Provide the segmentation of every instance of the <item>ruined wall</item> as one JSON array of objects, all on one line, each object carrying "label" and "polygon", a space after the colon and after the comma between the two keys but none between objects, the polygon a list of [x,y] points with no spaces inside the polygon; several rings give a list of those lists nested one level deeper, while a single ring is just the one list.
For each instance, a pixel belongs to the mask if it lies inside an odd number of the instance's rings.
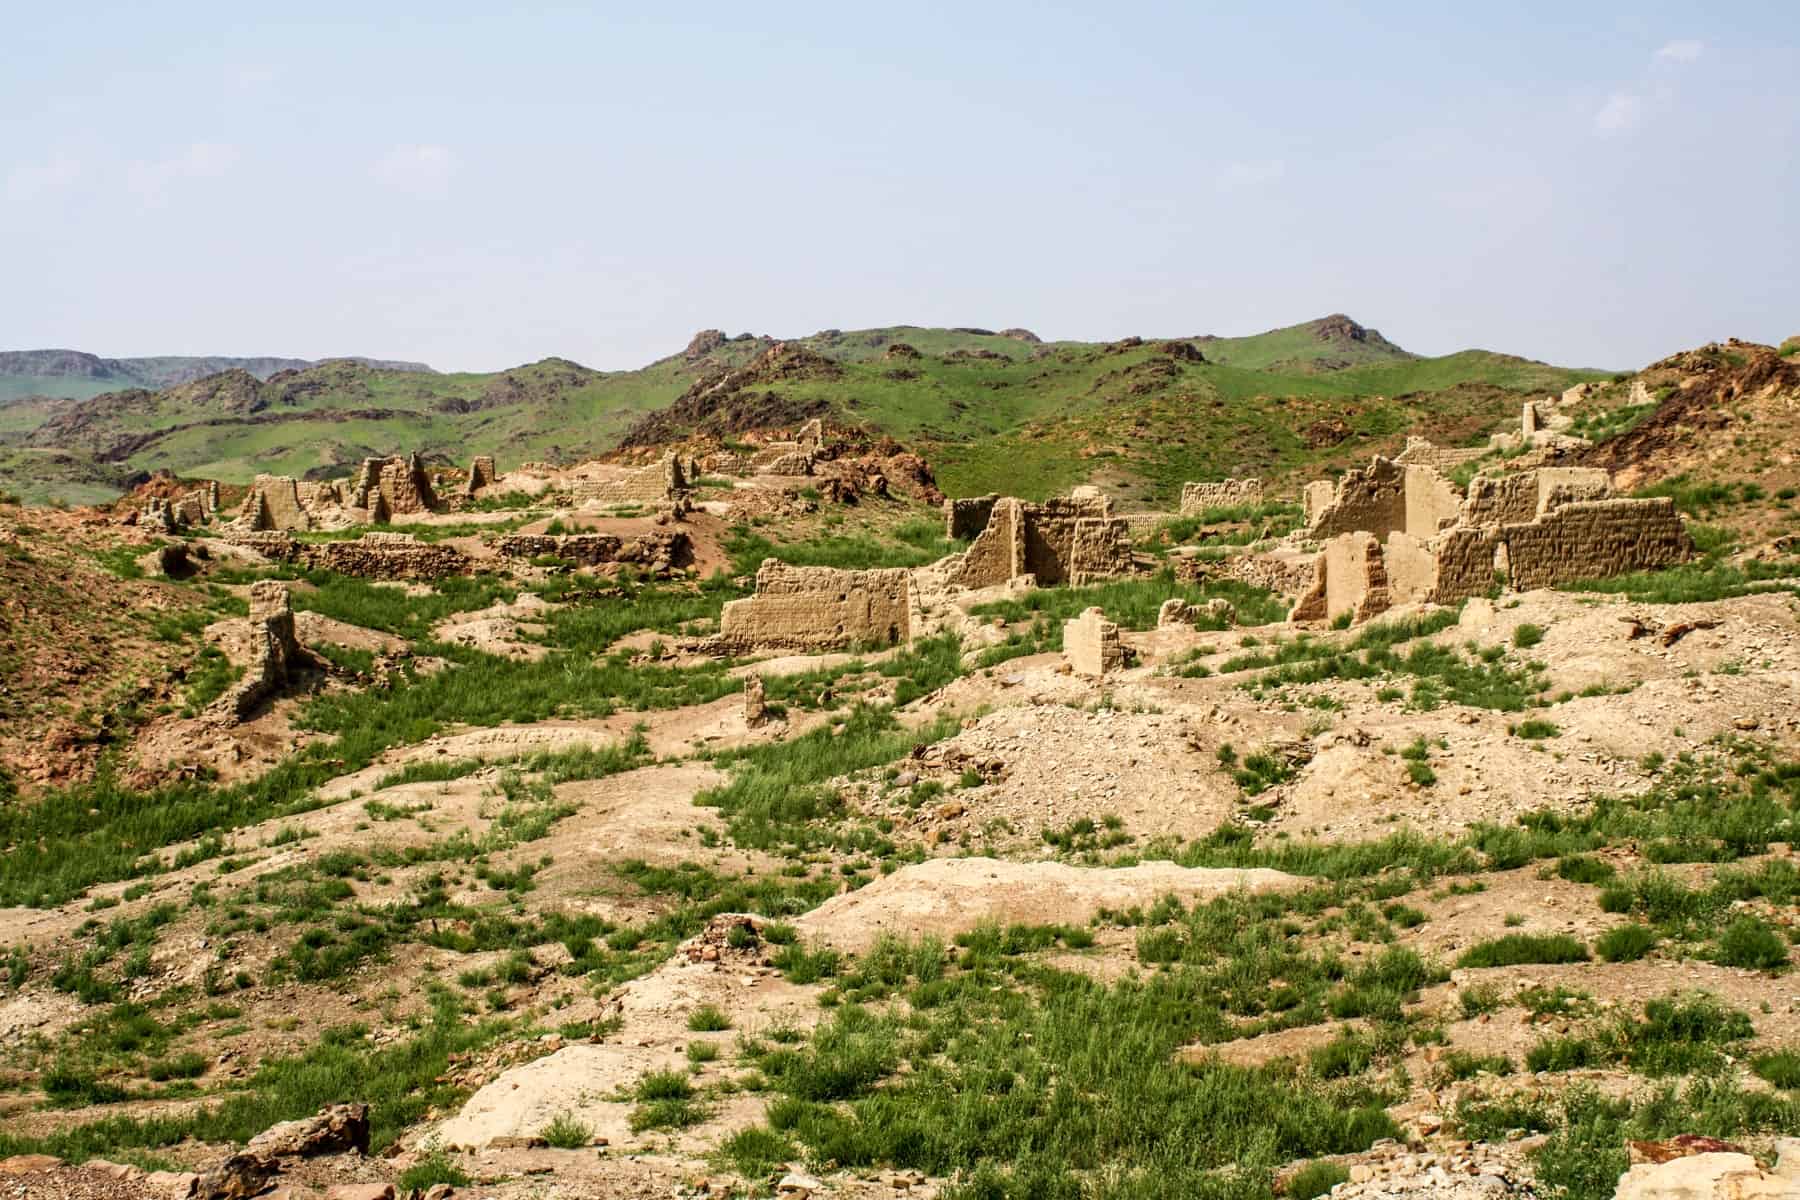
[{"label": "ruined wall", "polygon": [[[1040,587],[1073,581],[1077,569],[1074,565],[1077,527],[1082,520],[1111,521],[1110,500],[1103,496],[1096,499],[1053,498],[1040,504],[1021,506],[1024,572],[1034,575]],[[1129,548],[1129,532],[1122,525],[1116,531]],[[1088,536],[1097,538],[1105,535],[1095,530]]]},{"label": "ruined wall", "polygon": [[411,534],[392,532],[371,532],[354,541],[338,541],[307,548],[304,553],[307,565],[365,578],[393,580],[432,580],[472,573],[473,563],[467,554],[451,546],[420,542]]},{"label": "ruined wall", "polygon": [[1122,668],[1126,661],[1126,653],[1116,624],[1106,619],[1101,608],[1090,606],[1078,616],[1065,622],[1063,637],[1063,654],[1074,673],[1097,678]]},{"label": "ruined wall", "polygon": [[225,541],[229,544],[251,550],[273,561],[288,562],[296,561],[303,557],[303,545],[286,532],[272,531],[234,532],[226,534]]},{"label": "ruined wall", "polygon": [[1458,448],[1440,447],[1425,438],[1409,435],[1404,450],[1394,460],[1404,465],[1430,466],[1440,471],[1449,471],[1480,458],[1488,453],[1488,446]]},{"label": "ruined wall", "polygon": [[1055,498],[1036,505],[1007,497],[994,501],[987,523],[950,576],[949,583],[971,588],[994,586],[1030,573],[1040,586],[1091,581],[1132,573],[1129,522],[1111,516],[1109,498],[1094,498]]},{"label": "ruined wall", "polygon": [[1497,584],[1495,572],[1497,555],[1504,545],[1499,531],[1489,528],[1458,527],[1443,534],[1431,544],[1434,576],[1428,593],[1413,598],[1449,605],[1490,592]]},{"label": "ruined wall", "polygon": [[1001,498],[991,508],[988,522],[962,557],[960,568],[951,578],[951,582],[968,588],[980,588],[1001,584],[1024,573],[1023,541],[1019,528],[1023,522],[1023,502],[1010,498]]},{"label": "ruined wall", "polygon": [[310,530],[312,522],[300,499],[297,481],[290,477],[259,474],[252,483],[238,517],[252,530]]},{"label": "ruined wall", "polygon": [[1131,528],[1126,520],[1119,518],[1083,518],[1075,521],[1068,562],[1068,578],[1071,585],[1080,586],[1097,581],[1131,574],[1134,568],[1131,547]]},{"label": "ruined wall", "polygon": [[1209,509],[1261,504],[1263,500],[1263,484],[1260,478],[1233,478],[1215,482],[1187,482],[1183,484],[1179,512],[1183,516],[1195,516]]},{"label": "ruined wall", "polygon": [[1611,495],[1610,475],[1605,470],[1596,468],[1560,467],[1536,469],[1498,477],[1479,475],[1471,482],[1461,515],[1461,523],[1467,525],[1499,525],[1529,522],[1563,504],[1578,500],[1602,499]]},{"label": "ruined wall", "polygon": [[756,594],[724,605],[715,649],[740,650],[762,647],[812,651],[904,643],[910,636],[910,574],[903,569],[852,571],[821,567],[797,567],[766,559],[756,574]]},{"label": "ruined wall", "polygon": [[1442,529],[1457,523],[1460,515],[1463,497],[1453,484],[1434,468],[1426,466],[1407,466],[1405,470],[1405,522],[1402,530],[1413,537],[1426,538],[1434,536]]},{"label": "ruined wall", "polygon": [[657,463],[628,471],[614,478],[595,480],[575,480],[572,486],[573,497],[578,504],[595,504],[603,506],[656,504],[673,498],[688,487],[687,475],[678,456],[670,453]]},{"label": "ruined wall", "polygon": [[247,719],[261,701],[288,682],[291,668],[299,664],[304,653],[298,644],[286,585],[280,581],[261,580],[251,586],[247,657],[243,676],[209,707],[210,715],[234,722]]},{"label": "ruined wall", "polygon": [[1551,587],[1585,578],[1600,578],[1634,571],[1661,568],[1685,561],[1693,555],[1693,546],[1670,497],[1619,499],[1571,502],[1524,525],[1506,525],[1502,531],[1507,553],[1510,586],[1521,591]]},{"label": "ruined wall", "polygon": [[1392,604],[1382,545],[1371,532],[1354,531],[1336,536],[1327,542],[1315,560],[1313,581],[1289,615],[1290,621],[1330,621],[1348,613],[1353,622],[1361,622],[1386,610]]},{"label": "ruined wall", "polygon": [[1429,537],[1458,519],[1462,500],[1455,487],[1432,466],[1403,465],[1378,455],[1367,467],[1346,472],[1328,498],[1317,483],[1307,486],[1305,497],[1309,516],[1307,535],[1320,541],[1350,532],[1371,532],[1383,541],[1394,531],[1405,531],[1416,537]]},{"label": "ruined wall", "polygon": [[1310,529],[1319,521],[1325,510],[1335,500],[1337,486],[1332,480],[1316,480],[1306,484],[1302,491],[1303,519],[1306,526]]},{"label": "ruined wall", "polygon": [[960,499],[945,499],[943,506],[945,525],[945,538],[952,540],[964,540],[977,537],[987,526],[995,505],[1000,499],[997,493],[979,497]]},{"label": "ruined wall", "polygon": [[692,561],[692,549],[687,533],[679,531],[654,531],[626,537],[596,533],[560,535],[508,534],[495,542],[497,553],[510,558],[532,559],[544,556],[554,556],[584,565],[628,564],[641,566],[654,573],[665,574]]},{"label": "ruined wall", "polygon": [[481,488],[492,485],[497,479],[494,459],[490,456],[476,456],[472,462],[468,477],[462,489],[464,495],[473,497]]},{"label": "ruined wall", "polygon": [[426,513],[437,507],[437,500],[431,484],[417,455],[408,458],[392,457],[381,461],[376,481],[376,486],[390,515],[399,514]]}]

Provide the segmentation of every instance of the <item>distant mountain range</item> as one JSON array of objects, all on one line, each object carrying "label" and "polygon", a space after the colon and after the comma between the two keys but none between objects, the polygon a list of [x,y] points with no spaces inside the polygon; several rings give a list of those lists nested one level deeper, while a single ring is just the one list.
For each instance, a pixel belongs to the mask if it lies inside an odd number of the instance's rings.
[{"label": "distant mountain range", "polygon": [[[82,351],[63,349],[0,351],[0,402],[27,395],[77,399],[125,388],[166,388],[235,368],[263,380],[280,371],[305,369],[326,361],[276,357],[170,356],[127,358],[106,358]],[[426,364],[348,356],[347,361],[384,370],[431,372]]]},{"label": "distant mountain range", "polygon": [[339,359],[312,365],[283,359],[105,359],[59,350],[0,355],[0,446],[0,491],[90,503],[155,470],[242,483],[260,472],[315,478],[341,476],[365,456],[415,451],[445,463],[493,453],[503,468],[528,460],[570,462],[606,453],[794,426],[810,417],[896,439],[928,456],[950,495],[996,491],[1036,498],[1091,480],[1130,500],[1168,502],[1186,479],[1311,472],[1400,448],[1409,432],[1452,445],[1480,436],[1518,411],[1518,402],[1598,375],[1478,349],[1435,358],[1414,355],[1343,313],[1245,337],[1127,338],[1111,342],[1045,341],[1026,329],[894,327],[830,330],[791,339],[703,330],[682,350],[636,370],[601,372],[558,357],[491,373],[437,374],[415,365]]}]

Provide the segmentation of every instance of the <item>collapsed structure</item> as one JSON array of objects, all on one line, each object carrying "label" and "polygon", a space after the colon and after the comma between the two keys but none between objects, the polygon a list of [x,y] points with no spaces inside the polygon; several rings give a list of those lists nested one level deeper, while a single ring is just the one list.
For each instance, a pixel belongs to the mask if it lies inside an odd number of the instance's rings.
[{"label": "collapsed structure", "polygon": [[575,479],[571,485],[572,497],[577,505],[595,507],[629,507],[658,504],[679,499],[690,487],[688,472],[678,455],[670,452],[657,462],[643,467],[612,471],[602,476]]},{"label": "collapsed structure", "polygon": [[209,716],[232,724],[248,719],[265,698],[282,688],[289,680],[291,672],[310,661],[310,655],[298,644],[287,586],[277,580],[260,580],[251,586],[245,643],[227,656],[245,667],[243,675],[208,708]]},{"label": "collapsed structure", "polygon": [[1038,503],[1006,498],[945,502],[946,527],[951,537],[960,537],[984,511],[985,519],[972,544],[949,564],[948,582],[970,589],[998,586],[1030,575],[1039,587],[1065,583],[1075,586],[1132,573],[1135,569],[1128,523],[1112,515],[1110,498],[1103,496],[1057,498]]},{"label": "collapsed structure", "polygon": [[396,515],[431,512],[439,506],[437,495],[418,455],[366,459],[351,481],[305,481],[286,476],[258,475],[249,487],[236,519],[239,528],[249,531],[301,531],[342,528],[357,524],[385,523]]},{"label": "collapsed structure", "polygon": [[1263,481],[1254,477],[1240,479],[1233,477],[1222,481],[1184,483],[1181,494],[1180,516],[1196,516],[1209,510],[1259,504],[1263,503]]},{"label": "collapsed structure", "polygon": [[1339,483],[1315,482],[1305,489],[1306,536],[1323,542],[1308,586],[1289,616],[1294,621],[1349,619],[1358,623],[1401,603],[1453,604],[1489,591],[1502,581],[1520,591],[1674,565],[1693,556],[1693,546],[1669,498],[1617,498],[1603,469],[1543,467],[1505,476],[1477,476],[1463,494],[1432,466],[1402,464],[1377,456],[1367,469],[1348,471]]}]

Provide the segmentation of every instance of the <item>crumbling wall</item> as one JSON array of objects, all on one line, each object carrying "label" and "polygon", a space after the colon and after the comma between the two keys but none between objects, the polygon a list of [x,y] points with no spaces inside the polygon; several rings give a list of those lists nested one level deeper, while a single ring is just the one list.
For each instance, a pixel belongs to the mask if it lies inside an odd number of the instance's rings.
[{"label": "crumbling wall", "polygon": [[1670,497],[1658,497],[1645,499],[1623,498],[1568,503],[1526,524],[1505,526],[1501,532],[1506,546],[1510,586],[1520,590],[1547,588],[1585,578],[1602,578],[1634,571],[1659,569],[1691,559],[1694,548]]},{"label": "crumbling wall", "polygon": [[451,546],[421,542],[411,534],[395,532],[371,532],[354,541],[334,541],[307,548],[304,556],[309,565],[359,577],[389,580],[432,580],[472,573],[473,563],[467,554]]},{"label": "crumbling wall", "polygon": [[1415,436],[1408,436],[1404,450],[1394,460],[1402,465],[1428,466],[1441,471],[1449,471],[1480,458],[1490,452],[1487,446],[1457,448],[1439,447],[1426,438]]},{"label": "crumbling wall", "polygon": [[1131,574],[1134,568],[1131,546],[1131,529],[1128,522],[1119,518],[1081,518],[1074,522],[1068,561],[1068,578],[1071,585],[1080,586],[1097,581]]},{"label": "crumbling wall", "polygon": [[295,637],[295,626],[286,585],[279,581],[262,579],[251,586],[247,657],[243,676],[208,708],[212,715],[234,722],[246,720],[262,701],[287,683],[291,668],[299,664],[304,654]]},{"label": "crumbling wall", "polygon": [[903,569],[853,571],[822,567],[794,567],[769,558],[757,570],[755,595],[726,603],[722,612],[719,635],[713,642],[713,649],[735,651],[763,647],[809,651],[904,643],[910,636],[910,573]]},{"label": "crumbling wall", "polygon": [[494,547],[504,557],[529,559],[553,555],[583,565],[628,564],[641,566],[656,574],[666,574],[693,561],[691,544],[685,532],[659,530],[628,536],[594,533],[559,535],[508,534],[497,540]]},{"label": "crumbling wall", "polygon": [[1327,507],[1331,505],[1335,498],[1338,486],[1331,480],[1316,480],[1306,484],[1302,491],[1303,519],[1306,526],[1310,529],[1318,523]]},{"label": "crumbling wall", "polygon": [[1459,527],[1445,532],[1430,544],[1432,578],[1424,594],[1412,594],[1407,598],[1448,605],[1491,592],[1496,586],[1496,559],[1504,544],[1500,531],[1492,528]]},{"label": "crumbling wall", "polygon": [[1263,500],[1263,481],[1259,478],[1232,478],[1214,482],[1187,482],[1183,484],[1179,512],[1183,516],[1195,516],[1209,509],[1261,504]]},{"label": "crumbling wall", "polygon": [[286,532],[276,531],[257,531],[253,532],[231,532],[224,537],[227,543],[254,551],[273,561],[292,562],[304,558],[304,549],[301,543]]},{"label": "crumbling wall", "polygon": [[492,485],[497,479],[495,460],[490,456],[476,456],[472,462],[468,477],[462,489],[465,496],[473,497],[482,488]]},{"label": "crumbling wall", "polygon": [[278,530],[310,530],[312,522],[300,499],[297,481],[290,477],[258,474],[252,484],[240,511],[239,520],[253,531]]},{"label": "crumbling wall", "polygon": [[1371,532],[1381,541],[1397,530],[1419,537],[1429,537],[1458,519],[1463,499],[1453,484],[1432,466],[1401,464],[1377,455],[1367,468],[1348,470],[1328,498],[1313,484],[1304,493],[1309,515],[1307,537],[1323,540],[1350,532]]},{"label": "crumbling wall", "polygon": [[1471,526],[1512,524],[1528,522],[1564,504],[1577,500],[1603,499],[1611,495],[1610,474],[1603,469],[1574,467],[1537,468],[1504,476],[1479,475],[1472,481],[1462,508],[1460,523]]},{"label": "crumbling wall", "polygon": [[1364,621],[1390,607],[1391,601],[1382,544],[1371,532],[1354,531],[1338,535],[1327,541],[1315,560],[1313,580],[1290,614],[1290,621],[1331,621],[1347,613],[1353,622]]},{"label": "crumbling wall", "polygon": [[1074,673],[1097,678],[1122,668],[1126,661],[1126,653],[1116,624],[1106,619],[1100,607],[1089,607],[1078,616],[1065,622],[1063,637],[1063,654]]},{"label": "crumbling wall", "polygon": [[951,540],[963,540],[975,538],[987,527],[994,507],[1001,500],[997,493],[979,497],[959,499],[949,498],[944,501],[945,537]]},{"label": "crumbling wall", "polygon": [[1111,516],[1109,498],[1094,498],[1059,497],[1035,505],[1009,497],[995,500],[986,525],[951,573],[949,583],[971,588],[994,586],[1030,573],[1040,586],[1085,582],[1127,574],[1133,570],[1129,523]]},{"label": "crumbling wall", "polygon": [[679,457],[672,452],[655,464],[631,470],[613,478],[576,480],[571,487],[576,503],[612,506],[655,504],[672,499],[687,489],[689,480]]}]

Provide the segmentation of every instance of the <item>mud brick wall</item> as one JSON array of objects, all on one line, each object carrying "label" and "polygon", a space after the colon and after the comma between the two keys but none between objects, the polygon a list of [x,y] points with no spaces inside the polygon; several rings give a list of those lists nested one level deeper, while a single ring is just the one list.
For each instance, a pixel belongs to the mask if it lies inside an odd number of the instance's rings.
[{"label": "mud brick wall", "polygon": [[1409,435],[1405,448],[1395,461],[1404,465],[1414,465],[1431,467],[1441,471],[1448,471],[1478,459],[1488,453],[1488,446],[1461,448],[1438,447],[1427,439]]},{"label": "mud brick wall", "polygon": [[1606,471],[1593,468],[1541,468],[1501,477],[1479,475],[1472,481],[1462,510],[1461,523],[1465,525],[1500,525],[1526,523],[1568,502],[1608,498],[1611,493],[1610,477]]},{"label": "mud brick wall", "polygon": [[969,588],[980,588],[1000,584],[1025,573],[1023,543],[1020,528],[1024,520],[1022,502],[1011,498],[1002,498],[992,507],[987,524],[963,556],[960,568],[951,581]]},{"label": "mud brick wall", "polygon": [[1068,576],[1071,583],[1078,586],[1092,582],[1131,574],[1134,569],[1131,547],[1131,529],[1128,522],[1119,518],[1080,518],[1075,521],[1069,557]]},{"label": "mud brick wall", "polygon": [[301,503],[297,482],[291,477],[258,474],[253,482],[243,504],[239,518],[255,530],[308,530],[312,527],[310,517]]},{"label": "mud brick wall", "polygon": [[1392,606],[1382,545],[1373,534],[1363,530],[1339,535],[1328,541],[1316,559],[1312,582],[1288,617],[1292,621],[1333,620],[1346,613],[1360,623]]},{"label": "mud brick wall", "polygon": [[472,462],[468,477],[462,490],[465,495],[472,496],[480,489],[494,483],[497,478],[494,458],[490,456],[476,456]]},{"label": "mud brick wall", "polygon": [[1431,550],[1435,558],[1435,576],[1428,594],[1410,597],[1448,605],[1490,592],[1496,585],[1496,553],[1504,544],[1498,531],[1482,528],[1458,528],[1445,533],[1432,543]]},{"label": "mud brick wall", "polygon": [[1090,606],[1078,616],[1065,622],[1063,641],[1064,658],[1076,674],[1092,677],[1100,677],[1125,666],[1125,653],[1117,625],[1105,618],[1102,609]]},{"label": "mud brick wall", "polygon": [[1545,588],[1586,578],[1596,578],[1675,565],[1693,556],[1693,545],[1670,498],[1584,500],[1567,504],[1527,524],[1505,526],[1501,532],[1506,545],[1510,586],[1519,590]]},{"label": "mud brick wall", "polygon": [[1426,466],[1409,466],[1405,469],[1405,522],[1401,530],[1415,537],[1426,538],[1434,536],[1441,530],[1458,522],[1464,497],[1455,486],[1434,468]]},{"label": "mud brick wall", "polygon": [[254,551],[274,561],[291,562],[304,557],[302,544],[283,531],[258,531],[249,533],[231,533],[224,539],[227,543]]},{"label": "mud brick wall", "polygon": [[263,580],[252,584],[250,599],[250,651],[244,675],[209,707],[213,715],[235,722],[246,719],[263,699],[286,683],[290,669],[303,654],[295,637],[295,626],[286,585],[279,581]]},{"label": "mud brick wall", "polygon": [[844,649],[860,645],[903,644],[910,636],[910,573],[903,569],[852,571],[821,567],[796,567],[766,559],[757,572],[755,595],[725,604],[717,643],[726,649],[762,647],[802,650]]},{"label": "mud brick wall", "polygon": [[1382,541],[1395,530],[1427,538],[1458,519],[1463,499],[1455,487],[1432,466],[1406,466],[1377,455],[1368,467],[1347,471],[1328,500],[1311,484],[1305,493],[1309,513],[1308,536],[1322,541],[1348,532],[1369,531]]},{"label": "mud brick wall", "polygon": [[987,527],[994,508],[1000,499],[999,494],[990,494],[985,496],[960,499],[945,499],[943,506],[945,525],[945,538],[952,540],[963,540],[975,538]]},{"label": "mud brick wall", "polygon": [[616,478],[597,480],[576,480],[571,487],[576,503],[592,503],[603,505],[656,504],[672,498],[687,487],[687,476],[678,457],[671,454],[654,464],[632,470]]},{"label": "mud brick wall", "polygon": [[1222,481],[1210,482],[1187,482],[1183,484],[1179,512],[1183,516],[1195,516],[1209,509],[1263,503],[1263,481],[1259,478],[1233,478]]}]

